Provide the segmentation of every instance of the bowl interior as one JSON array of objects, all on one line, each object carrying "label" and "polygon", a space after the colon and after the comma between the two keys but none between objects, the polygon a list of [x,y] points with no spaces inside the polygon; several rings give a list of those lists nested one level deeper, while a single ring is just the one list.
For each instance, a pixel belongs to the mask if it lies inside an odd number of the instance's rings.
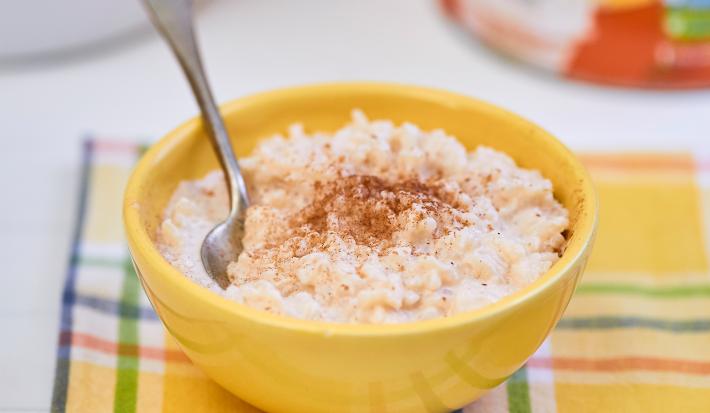
[{"label": "bowl interior", "polygon": [[[555,197],[571,212],[567,251],[550,271],[517,295],[526,295],[561,273],[561,269],[571,264],[582,251],[591,238],[595,222],[596,200],[586,171],[566,148],[542,129],[523,119],[491,105],[449,92],[402,85],[356,83],[308,86],[265,93],[237,100],[222,106],[222,112],[238,156],[248,155],[259,139],[286,132],[291,123],[302,123],[307,132],[336,130],[349,121],[353,108],[362,109],[370,119],[390,119],[396,123],[408,121],[417,124],[424,130],[441,129],[456,137],[470,150],[479,145],[486,145],[508,153],[521,167],[537,169],[553,183]],[[193,119],[171,132],[148,152],[130,183],[126,201],[138,205],[137,231],[144,232],[153,240],[161,220],[162,212],[176,186],[182,180],[199,178],[219,166],[198,119]],[[126,220],[130,233],[133,223],[130,216]]]}]

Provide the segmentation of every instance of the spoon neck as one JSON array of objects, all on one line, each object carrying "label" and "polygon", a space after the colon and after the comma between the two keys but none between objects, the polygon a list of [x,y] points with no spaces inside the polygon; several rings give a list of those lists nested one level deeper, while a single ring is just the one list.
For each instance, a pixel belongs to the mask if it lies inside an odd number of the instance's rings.
[{"label": "spoon neck", "polygon": [[[246,184],[239,170],[239,166],[235,159],[234,166],[223,169],[227,172],[225,178],[227,182],[230,204],[229,204],[231,216],[237,216],[243,213],[249,205],[249,200],[248,193],[246,189]],[[237,173],[235,174],[228,172],[236,167]]]}]

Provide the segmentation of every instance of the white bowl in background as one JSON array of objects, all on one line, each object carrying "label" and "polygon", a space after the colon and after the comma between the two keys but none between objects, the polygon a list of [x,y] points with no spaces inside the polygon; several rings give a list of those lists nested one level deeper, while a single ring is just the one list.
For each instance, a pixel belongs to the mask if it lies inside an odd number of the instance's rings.
[{"label": "white bowl in background", "polygon": [[3,2],[3,9],[0,13],[0,57],[26,57],[49,53],[59,53],[66,50],[89,46],[95,43],[109,40],[148,24],[148,20],[138,0],[14,0]]}]

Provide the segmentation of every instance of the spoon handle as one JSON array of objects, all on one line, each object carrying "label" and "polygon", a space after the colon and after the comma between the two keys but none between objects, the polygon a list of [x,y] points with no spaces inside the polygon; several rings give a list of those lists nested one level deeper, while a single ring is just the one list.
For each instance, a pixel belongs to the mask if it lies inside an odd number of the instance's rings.
[{"label": "spoon handle", "polygon": [[201,112],[204,125],[211,142],[226,175],[230,199],[230,213],[245,210],[249,202],[245,184],[234,152],[222,118],[216,105],[204,71],[194,33],[192,19],[192,0],[143,0],[153,23],[170,46],[188,80]]}]

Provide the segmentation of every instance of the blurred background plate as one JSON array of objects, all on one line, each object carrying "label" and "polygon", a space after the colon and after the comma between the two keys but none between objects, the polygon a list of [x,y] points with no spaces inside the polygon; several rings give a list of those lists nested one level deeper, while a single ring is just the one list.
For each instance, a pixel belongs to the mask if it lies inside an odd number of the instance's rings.
[{"label": "blurred background plate", "polygon": [[569,77],[601,83],[646,88],[693,88],[710,86],[710,0],[441,0],[442,6],[455,21],[493,48],[526,63]]},{"label": "blurred background plate", "polygon": [[[60,60],[94,52],[108,51],[132,38],[151,31],[148,19],[139,0],[0,0],[0,63],[40,63],[50,60]],[[194,0],[198,10],[211,0]]]},{"label": "blurred background plate", "polygon": [[134,0],[4,0],[0,3],[5,6],[0,14],[0,59],[24,59],[59,54],[80,48],[84,48],[110,41],[142,27],[147,27],[148,22],[139,2]]}]

